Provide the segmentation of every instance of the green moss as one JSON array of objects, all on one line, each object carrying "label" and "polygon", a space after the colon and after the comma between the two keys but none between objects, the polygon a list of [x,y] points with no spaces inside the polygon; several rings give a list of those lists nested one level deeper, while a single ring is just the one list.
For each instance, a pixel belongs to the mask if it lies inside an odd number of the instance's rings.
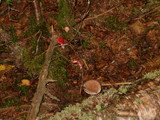
[{"label": "green moss", "polygon": [[140,98],[136,98],[135,101],[137,104],[140,104],[141,101]]},{"label": "green moss", "polygon": [[10,53],[11,52],[8,48],[8,44],[7,44],[4,42],[0,42],[0,53]]},{"label": "green moss", "polygon": [[107,28],[114,31],[121,31],[126,29],[126,24],[119,21],[116,16],[110,16],[105,19],[105,23],[104,23]]},{"label": "green moss", "polygon": [[102,41],[102,42],[99,43],[100,47],[102,48],[106,48],[106,43]]},{"label": "green moss", "polygon": [[[107,100],[115,99],[114,98],[115,93],[117,93],[117,90],[113,88],[112,88],[110,89],[103,94],[95,95],[97,96],[92,96],[85,100],[80,104],[78,103],[75,105],[70,105],[67,107],[62,111],[57,113],[52,117],[48,120],[54,120],[52,119],[59,120],[96,120],[96,115],[97,117],[96,112],[98,115],[99,111],[101,114],[107,112],[103,109],[106,109],[108,106],[108,102],[106,100],[107,97]],[[110,114],[112,115],[105,117],[107,116],[102,116],[102,120],[108,120],[114,117],[116,115]],[[96,106],[95,104],[96,101]]]},{"label": "green moss", "polygon": [[16,43],[18,40],[18,38],[14,27],[11,27],[10,29],[11,35],[11,39],[13,43]]},{"label": "green moss", "polygon": [[69,3],[68,0],[59,0],[58,5],[58,11],[59,13],[57,19],[58,23],[58,27],[61,29],[63,29],[66,25],[67,27],[69,23],[72,24],[73,24],[74,19],[73,21],[73,15],[72,15],[69,7]]},{"label": "green moss", "polygon": [[129,62],[129,67],[132,69],[136,67],[136,62],[132,57]]},{"label": "green moss", "polygon": [[[58,24],[57,23],[57,27],[61,32],[62,36],[66,39],[69,40],[74,39],[72,38],[76,35],[76,31],[77,32],[75,28],[71,27],[75,24],[74,16],[71,12],[70,5],[69,6],[69,1],[67,0],[59,0],[58,5],[58,15],[52,15],[51,17],[55,19],[56,19]],[[69,32],[65,32],[64,30],[64,26],[65,28],[66,26],[70,28]]]},{"label": "green moss", "polygon": [[50,77],[56,80],[57,80],[57,82],[61,85],[65,85],[63,84],[67,82],[68,73],[67,75],[66,65],[69,63],[63,58],[67,56],[62,57],[64,56],[57,50],[57,52],[55,49],[54,55],[53,53],[51,64],[50,62],[49,77]]},{"label": "green moss", "polygon": [[146,3],[146,7],[154,6],[158,6],[156,5],[160,4],[160,1],[158,0],[147,0]]},{"label": "green moss", "polygon": [[41,36],[48,37],[50,34],[48,29],[47,28],[47,24],[44,23],[46,22],[44,22],[37,24],[36,23],[35,17],[31,16],[28,22],[28,28],[24,33],[23,37],[26,38],[30,38],[28,43],[26,49],[22,48],[23,53],[22,58],[22,60],[24,64],[24,66],[27,70],[30,75],[38,75],[42,67],[44,60],[44,51],[46,50],[45,46],[45,42],[42,38]]},{"label": "green moss", "polygon": [[38,75],[39,74],[43,64],[44,60],[44,54],[43,53],[40,55],[39,55],[32,57],[29,51],[28,53],[27,50],[24,49],[23,52],[22,61],[24,62],[24,66],[27,70],[29,75],[32,75],[30,76],[34,75]]},{"label": "green moss", "polygon": [[16,106],[20,105],[20,101],[21,103],[20,98],[7,98],[5,101],[4,107],[7,107]]},{"label": "green moss", "polygon": [[23,95],[27,96],[28,95],[29,87],[27,86],[18,86],[18,87],[22,94]]},{"label": "green moss", "polygon": [[86,49],[87,48],[88,48],[91,42],[87,40],[85,40],[82,44],[82,48]]},{"label": "green moss", "polygon": [[142,11],[138,8],[133,8],[132,10],[132,14],[138,16],[136,15],[141,15],[142,13]]},{"label": "green moss", "polygon": [[122,11],[126,10],[124,9],[126,8],[122,5],[118,8]]},{"label": "green moss", "polygon": [[6,5],[10,6],[14,0],[5,0],[6,4]]},{"label": "green moss", "polygon": [[27,120],[27,114],[24,114],[21,116],[22,120]]}]

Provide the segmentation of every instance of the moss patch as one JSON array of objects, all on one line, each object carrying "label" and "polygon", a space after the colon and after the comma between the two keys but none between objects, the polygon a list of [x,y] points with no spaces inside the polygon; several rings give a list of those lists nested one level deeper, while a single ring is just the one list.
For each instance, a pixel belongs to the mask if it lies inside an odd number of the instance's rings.
[{"label": "moss patch", "polygon": [[125,30],[126,26],[126,24],[119,21],[117,17],[115,16],[110,16],[105,19],[105,23],[104,23],[107,28],[114,31],[118,31]]}]

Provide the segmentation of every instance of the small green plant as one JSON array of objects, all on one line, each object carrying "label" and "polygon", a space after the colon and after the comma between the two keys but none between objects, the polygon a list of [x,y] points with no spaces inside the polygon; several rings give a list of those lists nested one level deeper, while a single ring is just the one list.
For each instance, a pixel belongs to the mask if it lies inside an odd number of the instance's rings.
[{"label": "small green plant", "polygon": [[54,56],[53,54],[51,65],[50,63],[49,76],[50,77],[53,79],[57,80],[57,82],[58,84],[63,86],[67,81],[68,83],[67,79],[68,73],[67,75],[66,65],[69,63],[64,59],[65,58],[61,56],[63,56],[60,52],[56,51],[55,50]]},{"label": "small green plant", "polygon": [[29,87],[27,86],[20,86],[18,87],[22,94],[23,95],[27,96],[28,95]]},{"label": "small green plant", "polygon": [[69,3],[68,0],[59,0],[58,7],[58,11],[59,13],[57,19],[58,23],[58,27],[61,29],[62,29],[66,26],[68,26],[68,24],[73,24],[74,19],[73,21],[73,15],[72,15],[69,7]]},{"label": "small green plant", "polygon": [[24,49],[23,47],[22,52],[23,50],[22,60],[24,64],[24,66],[27,70],[30,75],[38,75],[42,67],[44,60],[45,42],[41,37],[42,36],[48,36],[49,34],[49,30],[48,32],[47,26],[44,22],[39,24],[36,24],[36,21],[34,17],[31,17],[28,22],[28,25],[29,27],[27,31],[25,31],[23,37],[26,38],[30,37],[30,42],[25,46],[29,46],[29,47]]},{"label": "small green plant", "polygon": [[12,4],[13,0],[5,0],[7,6],[10,6]]},{"label": "small green plant", "polygon": [[7,107],[16,106],[20,105],[20,101],[21,103],[20,98],[7,98],[5,101],[4,107]]},{"label": "small green plant", "polygon": [[[56,19],[58,24],[57,23],[58,30],[59,28],[64,38],[68,40],[72,39],[75,34],[76,36],[76,32],[78,32],[74,30],[72,26],[75,24],[74,16],[71,12],[70,5],[69,6],[69,1],[67,0],[59,0],[58,5],[58,15],[56,16],[50,15],[53,16],[51,17]],[[69,32],[65,32],[64,29],[66,26],[70,28]]]},{"label": "small green plant", "polygon": [[124,9],[126,8],[122,5],[118,8],[122,11],[126,10]]},{"label": "small green plant", "polygon": [[102,41],[102,42],[99,43],[100,47],[102,48],[106,48],[106,43]]},{"label": "small green plant", "polygon": [[147,8],[148,7],[153,6],[158,6],[156,5],[160,4],[160,1],[158,0],[147,0],[146,3]]},{"label": "small green plant", "polygon": [[136,67],[136,63],[134,59],[132,57],[129,62],[129,67],[132,69]]},{"label": "small green plant", "polygon": [[89,40],[85,40],[82,44],[82,48],[86,48],[85,49],[89,47],[90,43],[90,41]]},{"label": "small green plant", "polygon": [[140,98],[136,98],[135,101],[136,103],[140,104],[141,102]]},{"label": "small green plant", "polygon": [[127,92],[130,88],[130,86],[128,85],[123,85],[119,87],[118,90],[120,94],[126,94]]},{"label": "small green plant", "polygon": [[10,28],[11,35],[11,39],[13,43],[15,43],[19,40],[18,39],[15,28],[13,27]]},{"label": "small green plant", "polygon": [[44,60],[44,54],[39,55],[32,57],[31,58],[30,52],[26,52],[28,51],[24,49],[23,52],[23,54],[22,59],[24,63],[24,66],[27,70],[29,75],[30,73],[31,77],[33,75],[38,75],[39,74],[43,64]]},{"label": "small green plant", "polygon": [[105,19],[105,23],[104,23],[107,28],[114,31],[120,31],[125,30],[126,26],[126,24],[119,21],[116,16],[110,16]]},{"label": "small green plant", "polygon": [[27,114],[24,114],[21,116],[22,120],[27,120]]},{"label": "small green plant", "polygon": [[142,13],[142,11],[141,10],[137,8],[133,8],[132,10],[132,14],[135,15],[141,15]]}]

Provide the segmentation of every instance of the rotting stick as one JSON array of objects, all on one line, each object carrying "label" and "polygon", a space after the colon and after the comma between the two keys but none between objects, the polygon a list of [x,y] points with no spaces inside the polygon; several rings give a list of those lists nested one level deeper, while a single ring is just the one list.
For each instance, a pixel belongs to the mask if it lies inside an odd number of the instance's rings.
[{"label": "rotting stick", "polygon": [[28,113],[27,120],[36,120],[37,114],[38,116],[39,108],[41,103],[46,90],[46,87],[45,86],[47,82],[48,71],[51,60],[53,53],[56,43],[57,36],[54,31],[53,29],[53,25],[52,28],[52,35],[50,44],[46,52],[45,59],[41,72],[40,72],[38,84],[36,92],[34,95],[32,102],[32,107],[29,114]]}]

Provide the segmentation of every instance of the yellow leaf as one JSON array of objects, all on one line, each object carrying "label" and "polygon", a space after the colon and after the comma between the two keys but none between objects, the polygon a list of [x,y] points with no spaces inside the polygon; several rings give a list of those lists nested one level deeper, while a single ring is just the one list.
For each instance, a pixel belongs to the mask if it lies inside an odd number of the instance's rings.
[{"label": "yellow leaf", "polygon": [[31,84],[29,80],[28,79],[24,79],[22,80],[21,81],[21,86],[30,86]]},{"label": "yellow leaf", "polygon": [[14,67],[13,65],[4,65],[0,64],[0,71],[7,70],[8,70]]},{"label": "yellow leaf", "polygon": [[7,69],[6,68],[6,66],[4,65],[0,65],[0,71]]}]

